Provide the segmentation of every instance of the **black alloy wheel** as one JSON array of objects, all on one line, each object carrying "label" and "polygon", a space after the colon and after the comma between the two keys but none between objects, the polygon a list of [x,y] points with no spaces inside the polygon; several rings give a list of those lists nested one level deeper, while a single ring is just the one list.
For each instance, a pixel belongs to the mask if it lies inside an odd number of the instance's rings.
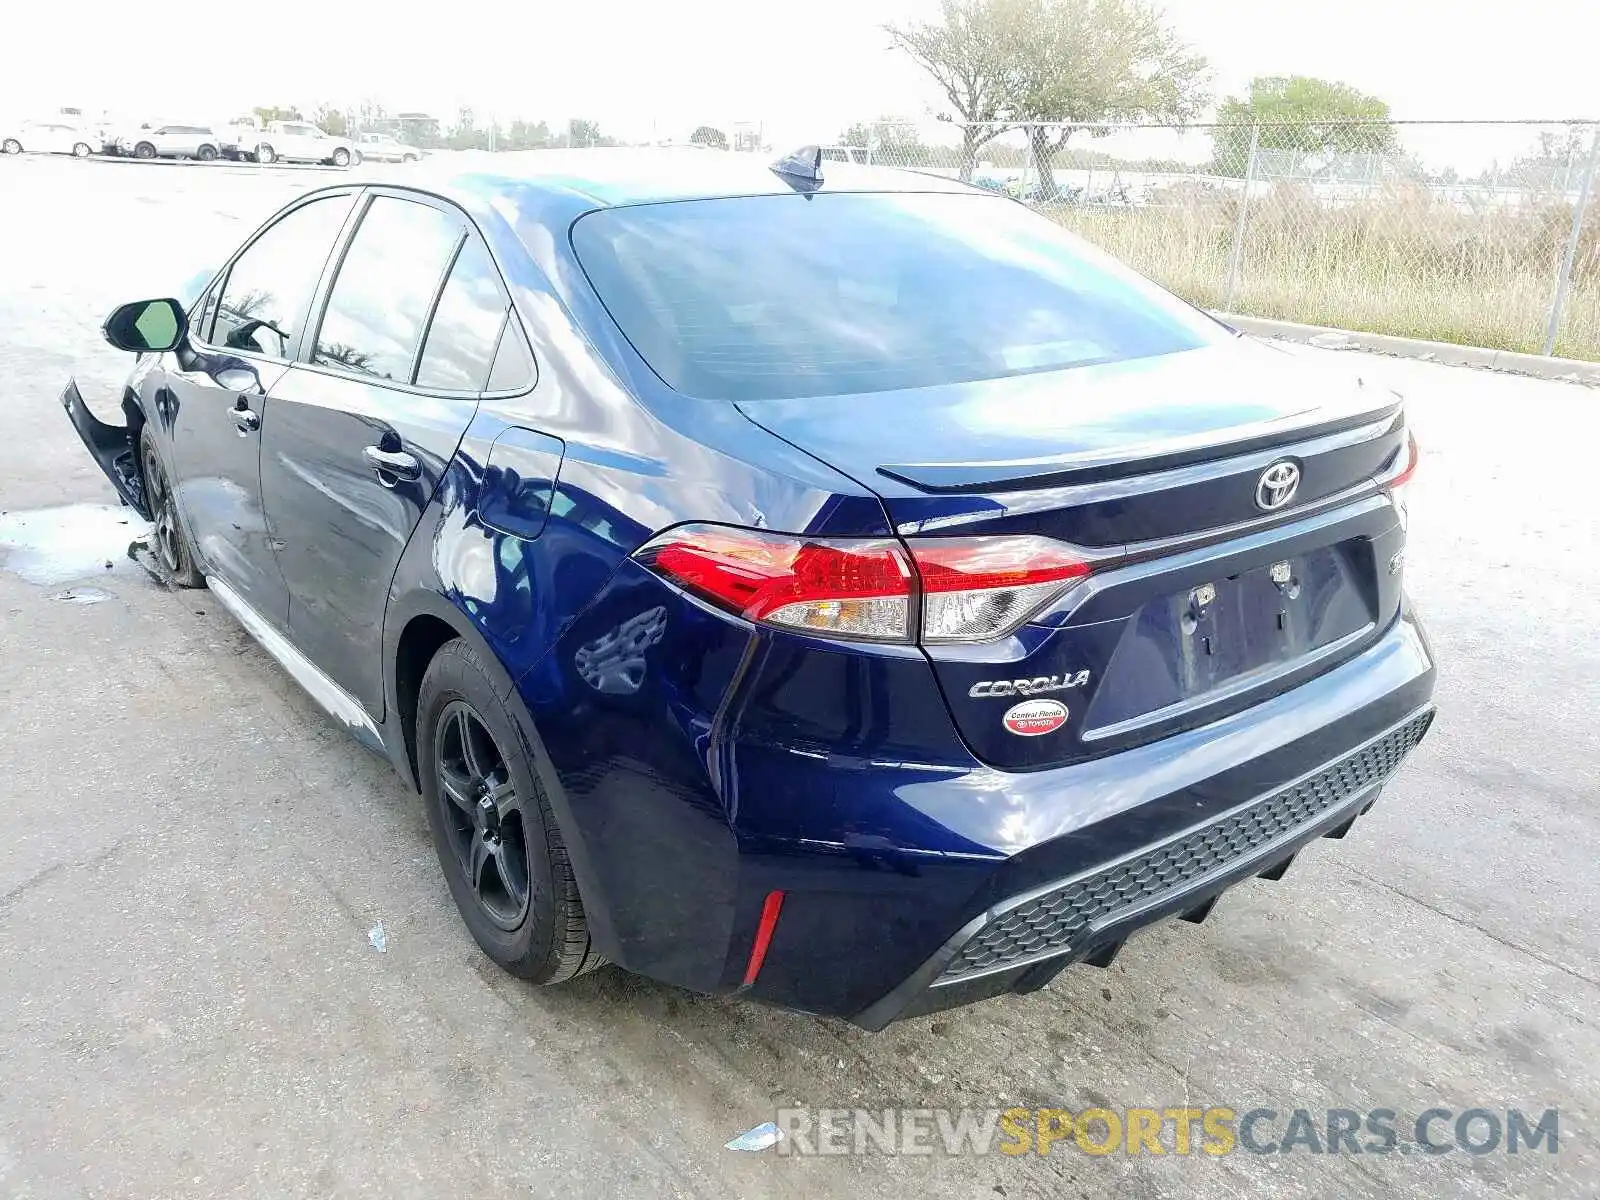
[{"label": "black alloy wheel", "polygon": [[503,753],[483,719],[468,702],[459,699],[448,703],[436,725],[434,756],[439,814],[451,848],[481,912],[498,928],[509,932],[519,929],[528,915],[530,899],[530,867],[526,808]]},{"label": "black alloy wheel", "polygon": [[140,463],[146,504],[152,520],[150,548],[174,584],[180,587],[198,587],[203,585],[204,578],[195,565],[179,520],[174,496],[152,439],[147,431],[141,436]]}]

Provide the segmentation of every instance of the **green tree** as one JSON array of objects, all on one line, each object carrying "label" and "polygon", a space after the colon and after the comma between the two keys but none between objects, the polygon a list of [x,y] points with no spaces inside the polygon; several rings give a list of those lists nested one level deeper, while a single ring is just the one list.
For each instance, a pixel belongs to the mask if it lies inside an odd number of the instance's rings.
[{"label": "green tree", "polygon": [[981,148],[1005,131],[1005,122],[1013,115],[1011,83],[1018,63],[1017,46],[1025,31],[1024,11],[1030,0],[941,0],[939,19],[884,26],[893,46],[903,51],[936,82],[952,109],[940,118],[960,124],[962,135],[960,174],[963,181],[971,178]]},{"label": "green tree", "polygon": [[689,140],[692,145],[699,145],[724,150],[728,149],[728,141],[726,135],[720,130],[710,125],[701,125],[694,130]]},{"label": "green tree", "polygon": [[349,135],[349,125],[345,113],[327,104],[320,104],[314,113],[311,120],[325,133],[334,137],[344,137]]},{"label": "green tree", "polygon": [[1042,197],[1054,197],[1053,157],[1075,133],[1088,127],[1096,136],[1108,131],[1092,128],[1100,123],[1190,119],[1207,101],[1208,64],[1167,25],[1162,10],[1148,0],[1025,0],[1016,40],[1010,51],[1015,57],[1011,85],[1010,116],[1019,123],[1026,123]]},{"label": "green tree", "polygon": [[506,149],[515,150],[540,149],[552,145],[553,141],[548,125],[545,121],[531,122],[516,118],[510,124],[503,144]]},{"label": "green tree", "polygon": [[1244,97],[1230,96],[1217,107],[1220,126],[1214,133],[1214,172],[1239,176],[1245,175],[1252,124],[1257,125],[1258,148],[1318,154],[1395,153],[1397,137],[1386,101],[1345,84],[1306,76],[1262,76],[1252,80]]},{"label": "green tree", "polygon": [[273,121],[299,121],[303,119],[301,112],[297,107],[279,107],[275,106],[265,107],[258,107],[252,109],[253,114],[264,124]]},{"label": "green tree", "polygon": [[[922,167],[937,165],[934,160],[940,156],[938,151],[923,142],[915,125],[906,121],[886,117],[871,123],[856,122],[841,132],[837,140],[838,145],[870,149],[872,162],[891,166]],[[943,156],[948,159],[948,150]]]}]

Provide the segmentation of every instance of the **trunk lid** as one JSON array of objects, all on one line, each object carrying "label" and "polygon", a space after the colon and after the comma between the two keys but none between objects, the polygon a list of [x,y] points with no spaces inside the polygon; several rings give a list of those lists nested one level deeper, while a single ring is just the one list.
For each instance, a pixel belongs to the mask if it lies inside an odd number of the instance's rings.
[{"label": "trunk lid", "polygon": [[[875,490],[902,538],[1042,535],[1078,547],[1097,569],[1011,635],[988,643],[930,645],[925,648],[956,724],[975,755],[1008,770],[1048,767],[1125,748],[1257,702],[1357,653],[1397,611],[1399,530],[1394,509],[1374,481],[1395,469],[1407,436],[1396,395],[1316,368],[1272,347],[1241,340],[1164,356],[993,381],[856,396],[740,402],[747,418]],[[1263,475],[1285,461],[1298,473],[1297,488],[1275,509]]]}]

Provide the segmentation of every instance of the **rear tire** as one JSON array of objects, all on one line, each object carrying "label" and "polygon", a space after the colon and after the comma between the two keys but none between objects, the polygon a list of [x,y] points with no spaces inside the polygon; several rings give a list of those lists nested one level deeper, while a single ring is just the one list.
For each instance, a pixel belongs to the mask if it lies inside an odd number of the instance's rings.
[{"label": "rear tire", "polygon": [[143,160],[149,160],[156,158],[156,150],[153,144],[146,142],[141,142],[136,145],[134,152],[134,157]]},{"label": "rear tire", "polygon": [[218,156],[218,152],[215,147],[208,145],[201,145],[197,151],[196,157],[199,161],[208,162],[216,160]]},{"label": "rear tire", "polygon": [[21,154],[22,146],[18,140],[13,138],[7,138],[0,145],[0,152],[9,155]]},{"label": "rear tire", "polygon": [[352,158],[349,151],[342,147],[335,150],[332,157],[332,162],[334,166],[341,168],[347,168],[352,165]]},{"label": "rear tire", "polygon": [[275,163],[278,158],[274,149],[270,144],[262,143],[256,149],[255,158],[258,163],[268,165]]},{"label": "rear tire", "polygon": [[417,703],[416,740],[418,774],[428,820],[446,882],[466,925],[483,952],[509,973],[539,984],[559,983],[604,964],[590,942],[582,902],[560,830],[525,749],[517,725],[476,652],[459,638],[440,647],[423,676]]},{"label": "rear tire", "polygon": [[180,519],[176,502],[149,425],[145,424],[141,432],[139,447],[139,458],[146,505],[152,516],[150,549],[175,586],[185,588],[205,587],[205,578],[195,564],[195,557]]},{"label": "rear tire", "polygon": [[86,143],[78,142],[73,145],[72,152],[74,157],[81,158],[88,158],[92,153],[92,147]]}]

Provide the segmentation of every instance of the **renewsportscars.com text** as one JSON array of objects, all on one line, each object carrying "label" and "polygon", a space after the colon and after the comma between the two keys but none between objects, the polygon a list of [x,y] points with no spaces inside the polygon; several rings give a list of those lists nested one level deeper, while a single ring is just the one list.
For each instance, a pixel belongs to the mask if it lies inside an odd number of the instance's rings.
[{"label": "renewsportscars.com text", "polygon": [[779,1154],[804,1156],[976,1154],[1205,1155],[1256,1154],[1409,1155],[1558,1153],[1560,1113],[1554,1108],[1531,1113],[1516,1109],[1430,1107],[1411,1116],[1386,1107],[1367,1110],[1262,1107],[1089,1108],[1077,1112],[1058,1108],[960,1109],[918,1108],[863,1109],[778,1109]]}]

